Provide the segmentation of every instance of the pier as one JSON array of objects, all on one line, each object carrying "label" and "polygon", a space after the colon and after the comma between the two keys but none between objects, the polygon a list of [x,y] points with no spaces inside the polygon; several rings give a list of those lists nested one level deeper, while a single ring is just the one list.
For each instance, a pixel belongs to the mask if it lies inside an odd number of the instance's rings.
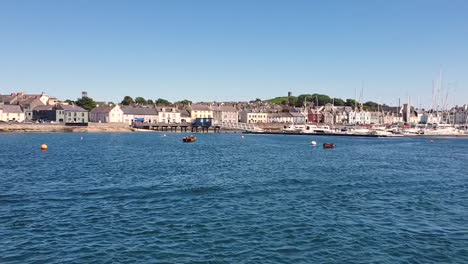
[{"label": "pier", "polygon": [[187,123],[178,123],[180,124],[172,123],[151,123],[147,122],[141,123],[137,122],[132,125],[133,128],[150,130],[154,131],[165,132],[184,132],[201,133],[210,133],[211,130],[214,133],[220,133],[221,127],[217,125],[205,126]]}]

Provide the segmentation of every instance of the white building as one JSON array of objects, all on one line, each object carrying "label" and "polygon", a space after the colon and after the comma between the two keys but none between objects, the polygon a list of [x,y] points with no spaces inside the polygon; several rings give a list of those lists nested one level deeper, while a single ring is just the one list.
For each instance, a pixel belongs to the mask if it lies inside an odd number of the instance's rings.
[{"label": "white building", "polygon": [[268,117],[267,119],[268,114],[267,113],[259,112],[255,112],[251,110],[242,110],[240,113],[240,122],[245,123],[254,123],[252,124],[259,123],[267,123],[268,121]]},{"label": "white building", "polygon": [[347,112],[348,116],[348,124],[354,124],[359,125],[370,124],[370,114],[368,111],[362,110],[354,110]]},{"label": "white building", "polygon": [[156,110],[158,115],[157,122],[160,123],[181,123],[181,114],[176,108],[163,106],[156,106]]},{"label": "white building", "polygon": [[24,122],[25,118],[25,114],[24,113],[19,105],[5,105],[2,103],[0,103],[0,121],[9,122],[9,121],[20,122]]},{"label": "white building", "polygon": [[120,106],[118,105],[114,105],[116,106],[100,106],[93,109],[89,114],[90,122],[112,123],[120,123],[124,122],[123,117],[123,112]]},{"label": "white building", "polygon": [[158,113],[155,108],[145,107],[137,107],[125,106],[127,107],[122,107],[123,115],[123,119],[124,123],[131,125],[134,122],[138,120],[142,120],[143,122],[152,123],[158,123],[159,120]]},{"label": "white building", "polygon": [[230,123],[238,123],[239,119],[239,112],[235,107],[226,105],[212,105],[211,108],[213,112],[213,116],[215,124]]},{"label": "white building", "polygon": [[189,108],[189,110],[191,115],[191,119],[193,120],[197,118],[213,118],[213,112],[209,105],[196,104],[192,104]]},{"label": "white building", "polygon": [[294,123],[294,118],[292,114],[288,112],[279,112],[277,113],[268,113],[267,116],[267,122],[270,123]]}]

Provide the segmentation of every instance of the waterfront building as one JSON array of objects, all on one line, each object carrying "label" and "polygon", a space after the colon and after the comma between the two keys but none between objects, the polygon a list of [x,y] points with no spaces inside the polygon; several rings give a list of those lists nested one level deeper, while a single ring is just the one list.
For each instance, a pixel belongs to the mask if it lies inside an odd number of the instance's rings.
[{"label": "waterfront building", "polygon": [[157,122],[160,123],[181,123],[181,114],[176,108],[164,106],[156,106],[156,110],[158,114]]},{"label": "waterfront building", "polygon": [[191,120],[191,115],[189,111],[185,109],[181,109],[183,110],[178,110],[180,113],[180,117],[181,123],[191,123],[192,119]]},{"label": "waterfront building", "polygon": [[322,113],[323,117],[323,123],[324,123],[328,125],[333,125],[334,123],[334,117],[333,113],[328,111],[325,111]]},{"label": "waterfront building", "polygon": [[192,104],[188,109],[191,115],[191,119],[202,118],[213,118],[213,112],[210,106],[201,104]]},{"label": "waterfront building", "polygon": [[123,112],[123,122],[130,125],[135,122],[140,122],[157,123],[159,120],[158,113],[156,109],[151,107],[140,107],[126,106],[121,108]]},{"label": "waterfront building", "polygon": [[245,109],[240,112],[240,122],[245,123],[255,124],[256,123],[267,123],[268,121],[268,117],[267,119],[268,114],[266,112],[262,112],[258,110],[246,109]]},{"label": "waterfront building", "polygon": [[290,112],[289,112],[293,119],[293,123],[296,124],[306,124],[307,120],[307,117],[301,112],[292,111]]},{"label": "waterfront building", "polygon": [[400,116],[398,112],[394,111],[386,111],[383,116],[383,120],[384,124],[394,124],[403,122],[403,118]]},{"label": "waterfront building", "polygon": [[441,113],[436,112],[432,110],[425,112],[421,117],[421,122],[427,124],[435,124],[442,123],[442,117]]},{"label": "waterfront building", "polygon": [[294,123],[294,116],[289,112],[279,112],[277,113],[268,113],[267,116],[267,123]]},{"label": "waterfront building", "polygon": [[87,124],[89,121],[89,115],[88,111],[78,106],[74,105],[59,105],[53,108],[56,112],[56,118],[59,122],[63,122],[66,124]]},{"label": "waterfront building", "polygon": [[383,124],[384,122],[383,113],[379,111],[380,112],[374,111],[370,112],[369,113],[370,118],[369,120],[370,124]]},{"label": "waterfront building", "polygon": [[339,107],[335,107],[334,112],[334,124],[340,124],[347,123],[347,116],[345,111],[345,107],[341,106],[337,106]]},{"label": "waterfront building", "polygon": [[467,124],[468,116],[468,105],[464,105],[464,106],[456,108],[454,119],[454,123],[457,124],[461,125],[465,125]]},{"label": "waterfront building", "polygon": [[4,95],[0,98],[5,104],[18,105],[23,101],[29,99],[39,99],[42,103],[43,105],[47,105],[50,97],[43,92],[40,94],[26,94],[22,92],[18,92],[20,93],[12,93],[9,95]]},{"label": "waterfront building", "polygon": [[416,110],[409,104],[404,104],[402,108],[400,110],[400,114],[403,118],[403,122],[407,123],[416,124],[422,121],[423,120],[422,116],[419,116],[418,118],[418,114]]},{"label": "waterfront building", "polygon": [[308,112],[308,119],[309,123],[323,123],[324,121],[324,116],[322,111],[323,109],[323,105],[322,107],[318,107],[310,108]]},{"label": "waterfront building", "polygon": [[[59,122],[59,120],[57,120],[56,111],[54,110],[54,106],[48,105],[40,105],[42,106],[38,106],[33,109],[32,114],[31,120],[34,121],[48,121]],[[63,118],[60,122],[64,122]]]},{"label": "waterfront building", "polygon": [[213,118],[214,118],[213,122],[216,124],[234,123],[238,123],[239,119],[239,111],[233,106],[221,104],[222,105],[212,105],[211,108],[213,112]]},{"label": "waterfront building", "polygon": [[2,102],[0,102],[0,121],[9,122],[24,122],[25,120],[25,115],[20,106],[18,105],[11,105],[5,104]]},{"label": "waterfront building", "polygon": [[95,108],[89,113],[89,117],[91,122],[108,123],[120,123],[124,122],[123,113],[123,112],[120,106],[118,105],[112,106],[114,105],[105,105],[103,106],[99,106]]},{"label": "waterfront building", "polygon": [[25,99],[22,99],[17,102],[17,103],[22,109],[25,114],[25,120],[30,121],[34,120],[33,119],[33,109],[34,109],[39,106],[44,106],[45,104],[38,98],[29,98]]},{"label": "waterfront building", "polygon": [[360,110],[352,110],[347,112],[348,118],[348,124],[357,125],[363,125],[370,124],[370,113],[367,111],[359,109]]},{"label": "waterfront building", "polygon": [[78,106],[74,105],[59,105],[55,106],[45,105],[34,107],[32,112],[33,116],[32,120],[36,121],[47,122],[51,122],[71,124],[76,124],[80,125],[87,124],[89,120],[89,115],[88,111]]}]

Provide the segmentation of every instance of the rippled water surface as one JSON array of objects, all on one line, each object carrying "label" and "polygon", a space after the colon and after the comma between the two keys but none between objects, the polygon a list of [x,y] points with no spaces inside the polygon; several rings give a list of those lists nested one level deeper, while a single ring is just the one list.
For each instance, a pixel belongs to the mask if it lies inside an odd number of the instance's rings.
[{"label": "rippled water surface", "polygon": [[[239,134],[198,135],[198,142],[191,144],[181,143],[182,134],[135,133],[126,134],[0,134],[0,263],[227,263],[468,263],[468,139],[435,139],[431,144],[427,138],[335,138],[304,136],[247,135],[243,140]],[[312,140],[337,143],[337,149],[313,148],[308,144]],[[50,149],[42,153],[39,148],[44,142]]]}]

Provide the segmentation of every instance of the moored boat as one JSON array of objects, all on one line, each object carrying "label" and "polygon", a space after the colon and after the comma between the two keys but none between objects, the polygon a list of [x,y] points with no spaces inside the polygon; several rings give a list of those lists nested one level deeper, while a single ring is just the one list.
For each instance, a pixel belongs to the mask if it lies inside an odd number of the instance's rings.
[{"label": "moored boat", "polygon": [[183,138],[183,142],[186,143],[192,143],[197,141],[195,140],[197,140],[195,136],[191,135],[189,136],[187,136]]}]

